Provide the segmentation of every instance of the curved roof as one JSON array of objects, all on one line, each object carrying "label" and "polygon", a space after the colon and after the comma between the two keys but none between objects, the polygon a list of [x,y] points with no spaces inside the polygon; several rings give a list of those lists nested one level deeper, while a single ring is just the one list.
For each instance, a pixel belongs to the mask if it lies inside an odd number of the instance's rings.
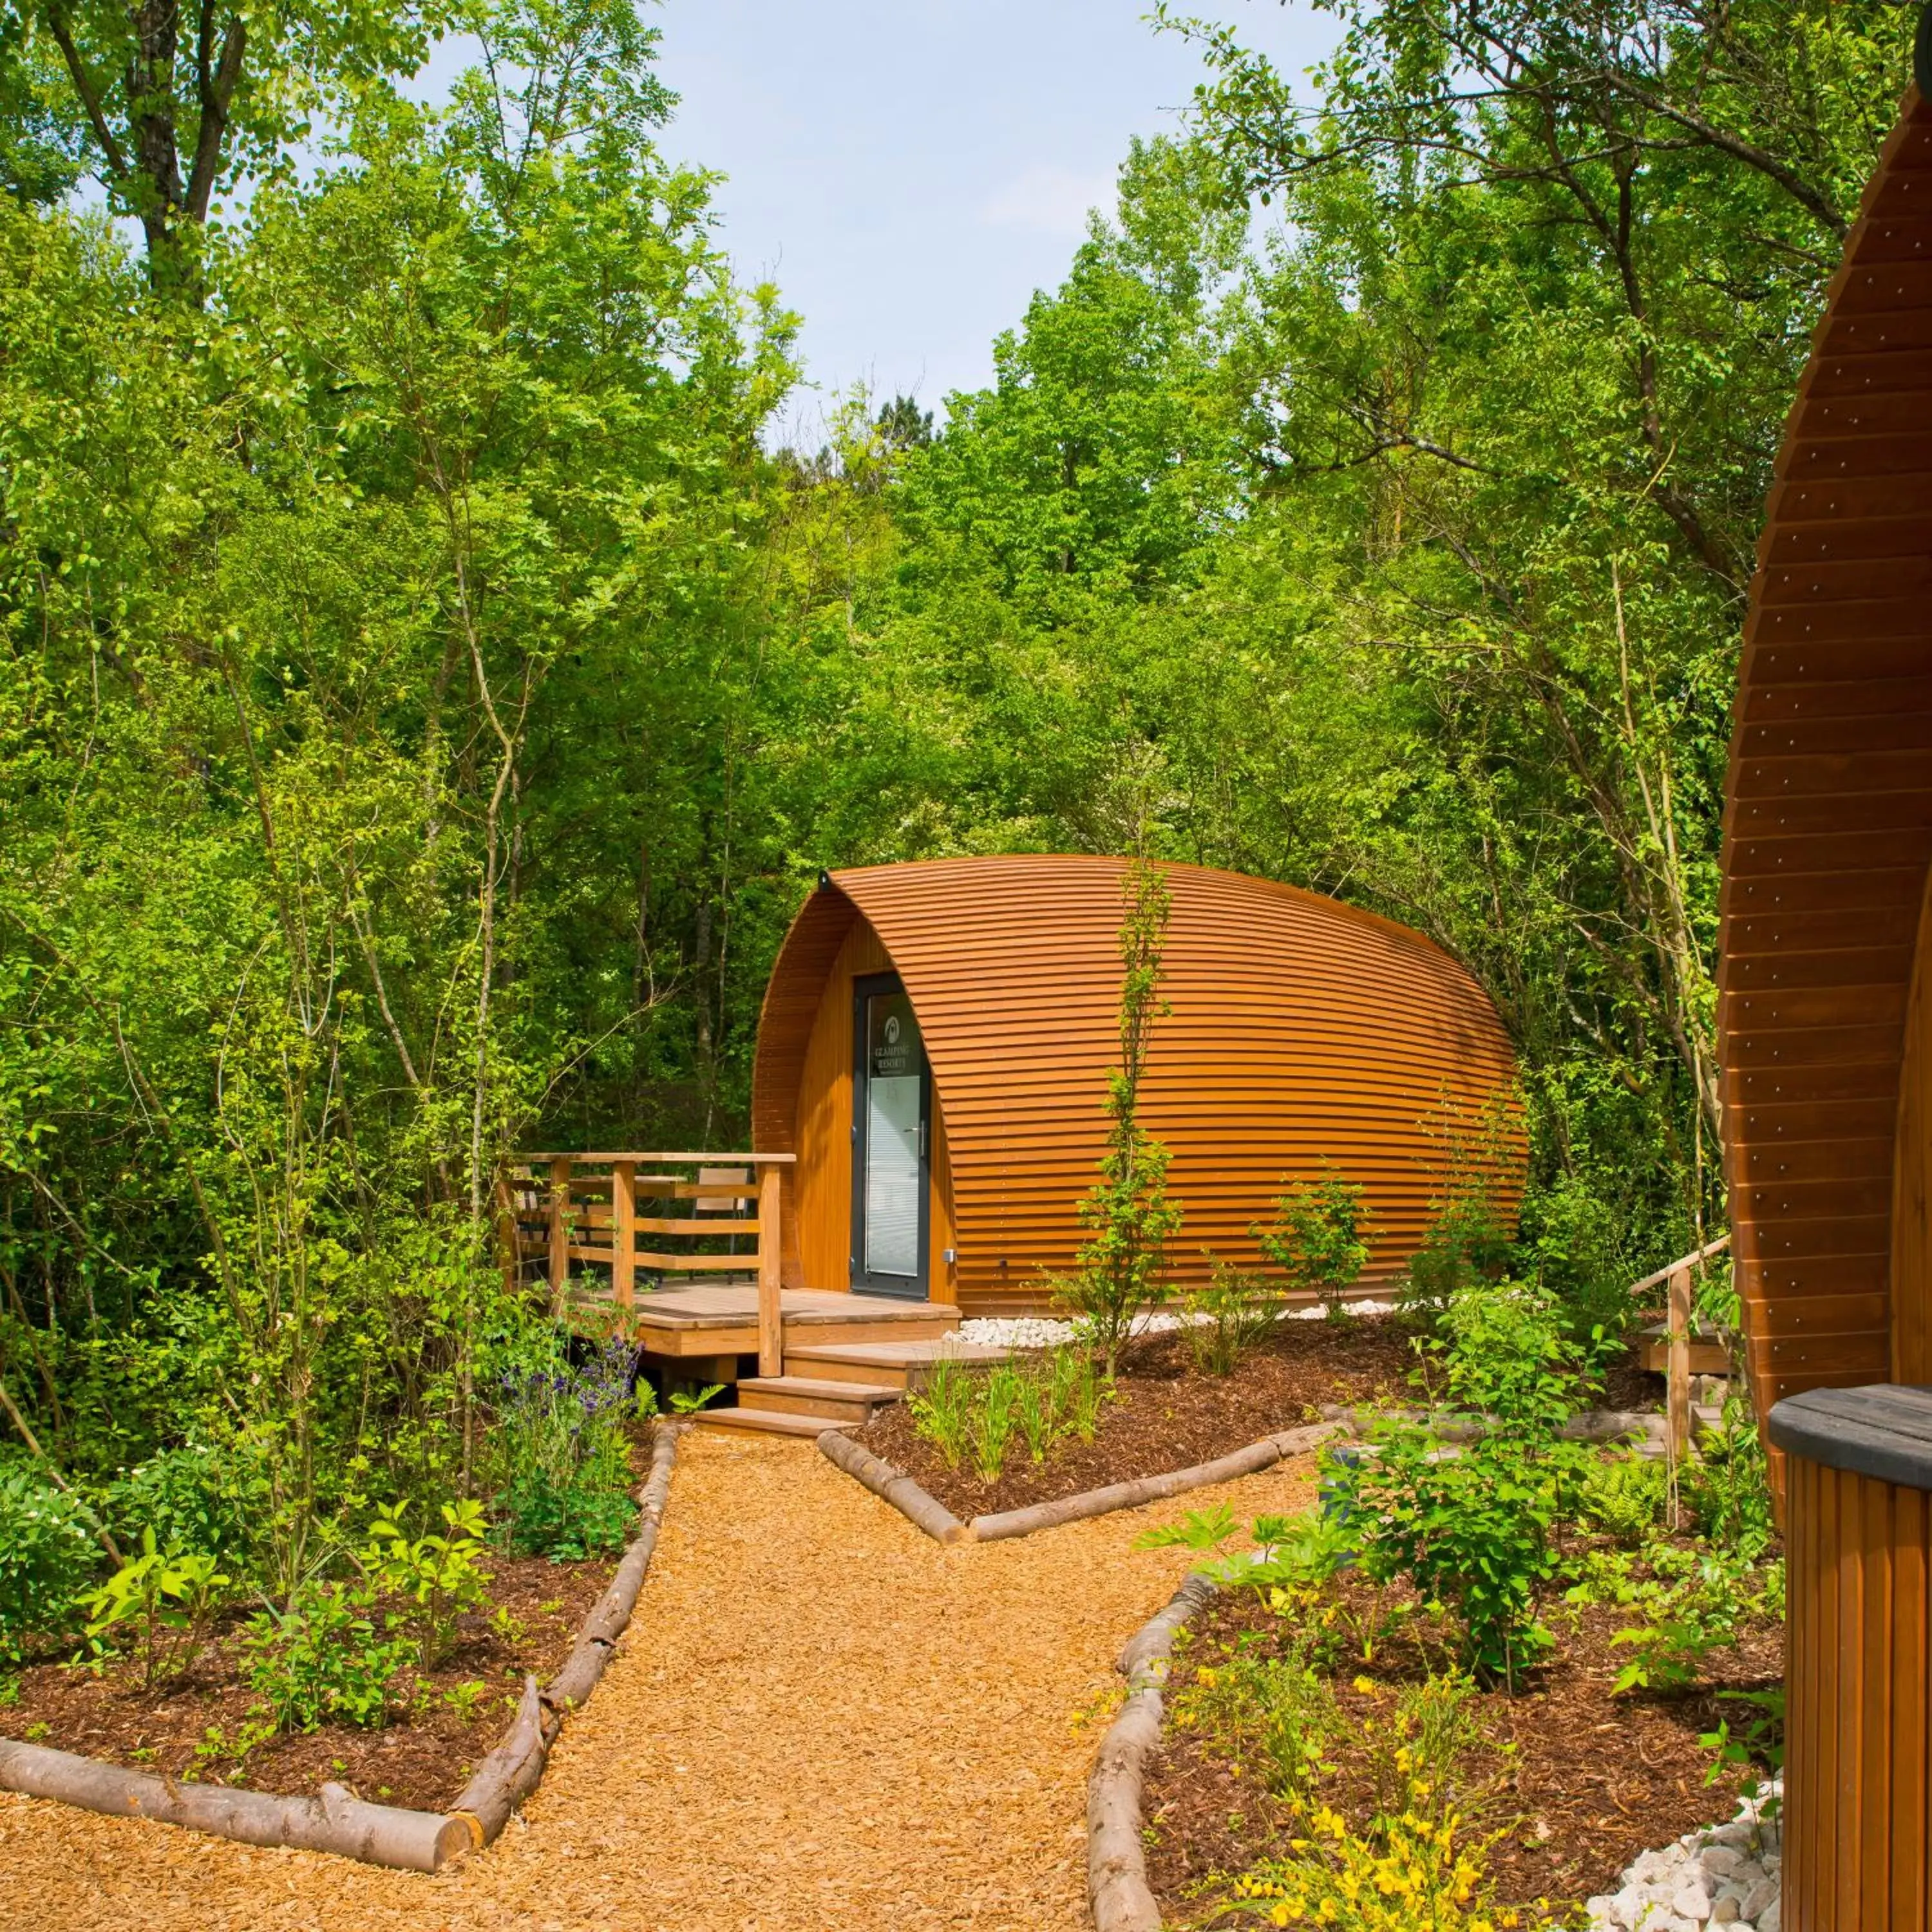
[{"label": "curved roof", "polygon": [[[1164,867],[1172,901],[1161,991],[1172,1010],[1156,1023],[1143,1094],[1144,1123],[1172,1150],[1170,1184],[1188,1218],[1169,1255],[1178,1274],[1204,1274],[1203,1246],[1231,1262],[1259,1260],[1247,1224],[1266,1218],[1285,1175],[1315,1173],[1326,1156],[1369,1190],[1372,1274],[1387,1273],[1414,1250],[1441,1186],[1445,1097],[1468,1119],[1514,1079],[1514,1058],[1493,1006],[1468,974],[1423,936],[1374,916],[1284,884],[1178,864]],[[775,967],[762,1016],[754,1076],[754,1131],[758,1145],[790,1149],[806,1042],[827,971],[854,919],[863,916],[893,958],[917,1012],[938,1090],[951,1162],[962,1297],[1019,1289],[1036,1268],[1067,1265],[1080,1238],[1072,1209],[1093,1182],[1104,1140],[1106,1073],[1117,1058],[1123,860],[1082,856],[1030,855],[940,860],[834,872],[800,910]]]},{"label": "curved roof", "polygon": [[1726,796],[1719,1020],[1727,1175],[1753,1386],[1762,1412],[1786,1394],[1885,1379],[1890,1370],[1892,1191],[1906,1009],[1932,842],[1932,111],[1912,88],[1868,190],[1785,431],[1747,617]]}]

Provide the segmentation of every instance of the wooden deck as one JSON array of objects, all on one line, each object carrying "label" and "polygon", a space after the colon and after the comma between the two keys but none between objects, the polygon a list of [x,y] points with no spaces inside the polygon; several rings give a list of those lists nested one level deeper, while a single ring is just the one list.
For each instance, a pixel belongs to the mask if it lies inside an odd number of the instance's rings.
[{"label": "wooden deck", "polygon": [[[721,1281],[686,1284],[637,1296],[631,1311],[635,1337],[648,1354],[675,1357],[755,1352],[759,1345],[757,1285]],[[836,1340],[853,1342],[923,1339],[944,1334],[958,1325],[958,1312],[949,1306],[856,1294],[785,1289],[780,1296],[780,1316],[788,1341]],[[578,1298],[579,1305],[614,1310],[614,1300],[602,1296]]]}]

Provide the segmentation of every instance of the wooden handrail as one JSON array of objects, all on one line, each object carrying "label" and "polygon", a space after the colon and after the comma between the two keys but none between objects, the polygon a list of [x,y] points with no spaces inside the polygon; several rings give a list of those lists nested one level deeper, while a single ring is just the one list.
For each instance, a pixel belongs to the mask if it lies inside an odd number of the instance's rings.
[{"label": "wooden handrail", "polygon": [[1672,1275],[1695,1267],[1730,1247],[1732,1236],[1727,1232],[1702,1249],[1676,1260],[1632,1285],[1630,1292],[1634,1297],[1666,1283]]},{"label": "wooden handrail", "polygon": [[604,1164],[621,1162],[662,1164],[705,1162],[766,1166],[795,1164],[797,1156],[793,1154],[754,1153],[716,1149],[695,1152],[621,1151],[618,1152],[536,1152],[520,1154],[512,1157],[512,1165],[563,1161]]},{"label": "wooden handrail", "polygon": [[[593,1228],[608,1232],[613,1300],[626,1317],[634,1306],[638,1265],[700,1270],[708,1265],[736,1263],[754,1268],[757,1282],[759,1373],[775,1377],[782,1373],[783,1342],[782,1299],[783,1168],[796,1163],[796,1155],[714,1149],[698,1152],[526,1153],[506,1161],[498,1196],[506,1225],[506,1250],[513,1276],[527,1250],[520,1247],[514,1196],[506,1177],[517,1170],[528,1170],[526,1184],[548,1190],[544,1256],[554,1310],[562,1312],[572,1258],[604,1261],[604,1251],[584,1237]],[[638,1214],[639,1196],[679,1199],[757,1202],[756,1220],[704,1222],[694,1215],[689,1228],[668,1216]],[[692,1236],[741,1234],[756,1238],[755,1253],[740,1258],[639,1252],[637,1236],[687,1233]],[[694,1162],[749,1170],[753,1180],[747,1183],[668,1183],[638,1174],[640,1167],[690,1165]],[[572,1199],[573,1184],[596,1190],[598,1203],[580,1214]],[[585,1166],[608,1166],[608,1176],[582,1174]]]}]

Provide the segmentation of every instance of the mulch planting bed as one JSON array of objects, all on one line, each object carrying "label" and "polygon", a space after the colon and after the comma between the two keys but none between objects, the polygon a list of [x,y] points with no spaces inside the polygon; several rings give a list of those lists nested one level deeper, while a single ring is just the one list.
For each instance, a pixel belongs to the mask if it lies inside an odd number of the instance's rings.
[{"label": "mulch planting bed", "polygon": [[[239,1622],[226,1627],[200,1657],[190,1678],[150,1693],[140,1690],[138,1670],[116,1660],[97,1675],[91,1666],[44,1661],[20,1672],[17,1701],[0,1712],[0,1733],[176,1778],[186,1774],[283,1796],[307,1796],[332,1778],[366,1800],[437,1811],[454,1802],[471,1771],[507,1730],[526,1672],[543,1681],[565,1660],[580,1624],[610,1578],[615,1562],[562,1563],[490,1556],[490,1610],[463,1617],[453,1654],[434,1672],[417,1674],[424,1714],[373,1731],[330,1724],[312,1733],[279,1735],[254,1747],[238,1774],[232,1750],[214,1749],[198,1761],[196,1748],[238,1738],[260,1702],[238,1670]],[[443,1692],[479,1680],[486,1686],[466,1723],[443,1702]],[[514,1620],[508,1638],[491,1628],[491,1615],[500,1607]]]},{"label": "mulch planting bed", "polygon": [[[1737,1646],[1710,1654],[1697,1689],[1682,1695],[1612,1695],[1612,1684],[1632,1654],[1610,1640],[1637,1618],[1615,1605],[1574,1609],[1559,1600],[1544,1610],[1558,1646],[1552,1657],[1516,1694],[1482,1691],[1475,1702],[1482,1742],[1463,1766],[1473,1838],[1507,1831],[1489,1855],[1489,1868],[1506,1904],[1574,1901],[1616,1890],[1622,1870],[1641,1852],[1735,1812],[1736,1780],[1705,1783],[1714,1758],[1697,1741],[1728,1715],[1736,1729],[1741,1706],[1718,1700],[1720,1689],[1756,1690],[1781,1682],[1783,1627],[1768,1618],[1747,1625]],[[1146,1779],[1142,1813],[1149,1828],[1148,1879],[1171,1924],[1203,1922],[1238,1875],[1307,1832],[1307,1821],[1272,1796],[1256,1769],[1235,1770],[1200,1732],[1174,1724],[1172,1714],[1196,1671],[1238,1646],[1277,1654],[1292,1627],[1241,1592],[1220,1594],[1183,1637],[1169,1684],[1168,1726]],[[1362,1829],[1374,1809],[1364,1726],[1388,1718],[1394,1688],[1444,1666],[1450,1632],[1420,1616],[1377,1649],[1371,1664],[1348,1658],[1329,1679],[1346,1724],[1314,1795]],[[1413,1598],[1400,1583],[1384,1592],[1345,1573],[1323,1594],[1357,1616]]]},{"label": "mulch planting bed", "polygon": [[[234,1742],[266,1714],[246,1679],[241,1642],[250,1604],[230,1611],[188,1678],[151,1692],[140,1689],[139,1667],[116,1658],[102,1666],[48,1659],[28,1664],[11,1681],[15,1694],[0,1710],[0,1735],[173,1778],[240,1786],[276,1796],[307,1796],[332,1779],[367,1801],[440,1812],[454,1802],[473,1769],[508,1730],[526,1674],[545,1683],[569,1655],[580,1625],[612,1578],[620,1556],[578,1562],[512,1557],[491,1550],[482,1561],[490,1576],[486,1606],[460,1618],[453,1649],[434,1672],[410,1672],[417,1684],[407,1715],[376,1730],[331,1723],[310,1733],[278,1734],[254,1744],[238,1765]],[[632,1475],[640,1482],[650,1468],[652,1437],[641,1427],[632,1432]],[[443,1694],[478,1682],[483,1684],[466,1718],[446,1702]]]},{"label": "mulch planting bed", "polygon": [[1183,1341],[1172,1333],[1139,1339],[1123,1358],[1113,1399],[1102,1406],[1093,1442],[1064,1442],[1036,1466],[1016,1441],[997,1483],[982,1483],[968,1469],[952,1470],[915,1431],[908,1405],[892,1404],[855,1436],[865,1447],[908,1474],[962,1520],[1051,1501],[1113,1484],[1195,1466],[1273,1434],[1316,1419],[1319,1404],[1411,1400],[1405,1381],[1415,1360],[1408,1330],[1392,1318],[1372,1316],[1336,1328],[1324,1321],[1286,1321],[1227,1377],[1204,1375],[1196,1369]]}]

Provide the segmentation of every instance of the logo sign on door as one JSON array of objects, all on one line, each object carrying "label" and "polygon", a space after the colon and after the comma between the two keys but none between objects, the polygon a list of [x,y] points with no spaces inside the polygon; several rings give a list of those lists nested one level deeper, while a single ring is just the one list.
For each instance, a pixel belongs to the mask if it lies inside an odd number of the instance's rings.
[{"label": "logo sign on door", "polygon": [[867,1002],[868,1010],[868,1042],[869,1078],[876,1080],[914,1077],[919,1071],[919,1034],[908,997],[902,992],[875,997]]}]

